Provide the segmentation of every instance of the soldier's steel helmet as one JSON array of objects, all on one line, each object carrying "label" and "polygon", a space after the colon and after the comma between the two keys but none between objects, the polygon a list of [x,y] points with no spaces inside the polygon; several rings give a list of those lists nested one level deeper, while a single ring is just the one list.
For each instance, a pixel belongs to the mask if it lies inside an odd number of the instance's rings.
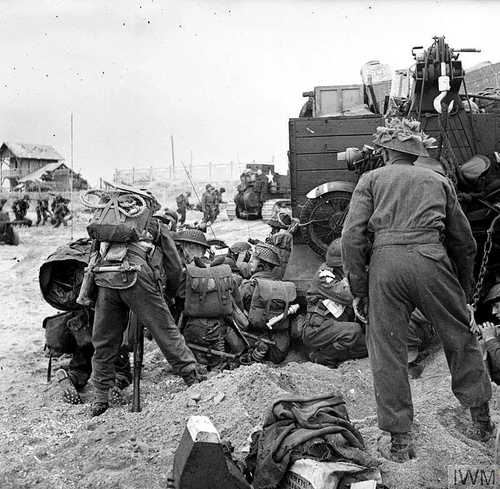
[{"label": "soldier's steel helmet", "polygon": [[206,248],[210,248],[204,233],[197,229],[186,229],[176,233],[174,236],[174,241],[180,242],[184,242],[197,244]]},{"label": "soldier's steel helmet", "polygon": [[164,208],[163,214],[157,213],[156,213],[152,216],[167,224],[176,224],[178,221],[178,216],[176,212],[168,208]]},{"label": "soldier's steel helmet", "polygon": [[436,140],[423,132],[420,128],[420,122],[403,118],[392,118],[386,122],[386,126],[378,126],[373,143],[378,146],[417,156],[429,156],[428,149],[436,147]]},{"label": "soldier's steel helmet", "polygon": [[263,243],[258,243],[255,247],[253,254],[258,259],[273,265],[278,266],[280,265],[279,250],[274,246],[269,244]]},{"label": "soldier's steel helmet", "polygon": [[291,225],[292,220],[289,214],[285,212],[278,212],[277,214],[270,219],[264,222],[273,228],[286,229]]},{"label": "soldier's steel helmet", "polygon": [[24,200],[30,200],[30,196],[27,194],[26,193],[23,197]]},{"label": "soldier's steel helmet", "polygon": [[326,264],[330,267],[342,267],[341,246],[341,238],[337,238],[331,242],[327,250],[326,257]]},{"label": "soldier's steel helmet", "polygon": [[251,249],[251,245],[247,242],[243,241],[241,242],[237,242],[230,246],[230,251],[235,254],[238,255],[239,253],[247,251]]},{"label": "soldier's steel helmet", "polygon": [[489,158],[483,155],[478,154],[474,156],[470,159],[462,164],[459,171],[459,176],[468,183],[472,184],[476,183],[481,176],[488,171],[491,165],[491,162]]},{"label": "soldier's steel helmet", "polygon": [[500,283],[498,283],[492,286],[484,300],[485,303],[494,302],[500,301]]}]

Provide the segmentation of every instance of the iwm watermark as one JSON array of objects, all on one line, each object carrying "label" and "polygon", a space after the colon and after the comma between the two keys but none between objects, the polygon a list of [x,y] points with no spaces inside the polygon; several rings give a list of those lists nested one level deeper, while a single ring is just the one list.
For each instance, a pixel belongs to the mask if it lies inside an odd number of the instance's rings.
[{"label": "iwm watermark", "polygon": [[492,488],[497,487],[496,482],[498,482],[500,488],[500,470],[494,465],[490,466],[460,465],[455,465],[453,466],[448,466],[448,488],[458,489],[459,488]]}]

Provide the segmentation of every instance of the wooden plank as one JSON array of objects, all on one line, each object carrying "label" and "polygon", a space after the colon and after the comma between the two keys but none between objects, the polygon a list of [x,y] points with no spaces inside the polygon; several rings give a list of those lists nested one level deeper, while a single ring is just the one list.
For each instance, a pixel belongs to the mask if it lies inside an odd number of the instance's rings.
[{"label": "wooden plank", "polygon": [[348,170],[346,160],[342,161],[337,160],[337,153],[324,153],[322,154],[303,154],[295,155],[294,162],[295,160],[295,171],[300,172],[306,171],[329,170]]},{"label": "wooden plank", "polygon": [[301,138],[296,140],[295,147],[295,154],[302,154],[333,153],[344,152],[347,147],[356,147],[360,148],[365,144],[371,143],[372,139],[372,135],[364,134],[366,135],[348,135],[307,138]]},{"label": "wooden plank", "polygon": [[295,137],[299,138],[306,137],[336,136],[340,135],[373,134],[378,126],[383,125],[383,120],[380,116],[372,115],[366,115],[368,116],[348,117],[303,118],[290,120],[290,124],[293,124],[295,131]]}]

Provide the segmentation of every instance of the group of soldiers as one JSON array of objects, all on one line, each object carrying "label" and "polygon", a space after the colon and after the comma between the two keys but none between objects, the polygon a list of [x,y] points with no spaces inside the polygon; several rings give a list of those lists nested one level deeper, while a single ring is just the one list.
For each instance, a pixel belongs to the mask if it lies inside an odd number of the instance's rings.
[{"label": "group of soldiers", "polygon": [[[495,324],[500,318],[500,284],[495,284],[483,301],[491,310],[490,320],[478,326],[483,352],[474,333],[472,307],[473,268],[476,246],[469,224],[459,204],[452,183],[437,170],[416,164],[417,157],[426,156],[433,140],[420,131],[420,126],[396,121],[378,131],[374,143],[381,150],[385,165],[361,176],[353,195],[341,236],[330,244],[323,264],[316,270],[303,303],[297,297],[294,283],[283,280],[299,222],[282,212],[267,222],[272,230],[264,240],[237,241],[226,249],[214,249],[200,229],[176,226],[185,223],[185,209],[189,208],[189,193],[177,201],[180,215],[168,209],[162,214],[156,213],[148,225],[147,237],[126,245],[127,266],[118,273],[107,272],[96,274],[97,291],[92,331],[92,347],[87,354],[87,365],[92,365],[95,393],[91,414],[100,415],[108,409],[111,397],[130,382],[129,360],[123,350],[123,337],[132,313],[154,339],[174,371],[188,385],[205,380],[209,370],[260,361],[284,362],[293,343],[305,351],[310,361],[334,367],[347,360],[369,356],[373,377],[379,427],[391,434],[390,450],[382,455],[399,463],[415,457],[412,429],[413,413],[408,373],[417,378],[421,373],[426,349],[438,339],[442,342],[451,375],[453,392],[463,406],[470,409],[474,438],[483,441],[490,439],[495,429],[489,414],[491,387],[488,370],[493,381],[500,382],[500,342]],[[80,402],[77,390],[81,387],[71,370],[60,375],[65,400]],[[102,248],[99,269],[103,272],[122,251]],[[213,187],[207,186],[204,203],[215,194]],[[206,223],[216,219],[207,211]]]},{"label": "group of soldiers", "polygon": [[177,212],[179,216],[179,225],[184,225],[186,220],[186,214],[187,210],[196,208],[203,213],[203,217],[202,221],[205,225],[209,225],[215,222],[220,212],[220,205],[223,201],[222,196],[226,189],[222,187],[218,189],[211,184],[206,184],[205,190],[202,195],[201,200],[196,207],[189,203],[189,199],[191,195],[189,191],[179,194],[176,198]]}]

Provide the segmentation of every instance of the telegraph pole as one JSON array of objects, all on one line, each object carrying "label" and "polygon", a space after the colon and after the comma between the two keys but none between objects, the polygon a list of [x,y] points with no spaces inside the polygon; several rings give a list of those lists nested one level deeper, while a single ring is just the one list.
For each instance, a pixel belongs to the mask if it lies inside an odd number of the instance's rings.
[{"label": "telegraph pole", "polygon": [[[73,179],[74,157],[74,143],[73,120],[73,114],[71,111],[71,126],[70,130],[71,146],[71,158],[70,162],[71,166],[70,175],[70,207],[73,214]],[[73,241],[74,229],[74,215],[72,214],[71,222],[71,241]]]},{"label": "telegraph pole", "polygon": [[170,136],[171,146],[172,164],[172,177],[175,181],[175,159],[174,144],[174,140],[173,135]]}]

